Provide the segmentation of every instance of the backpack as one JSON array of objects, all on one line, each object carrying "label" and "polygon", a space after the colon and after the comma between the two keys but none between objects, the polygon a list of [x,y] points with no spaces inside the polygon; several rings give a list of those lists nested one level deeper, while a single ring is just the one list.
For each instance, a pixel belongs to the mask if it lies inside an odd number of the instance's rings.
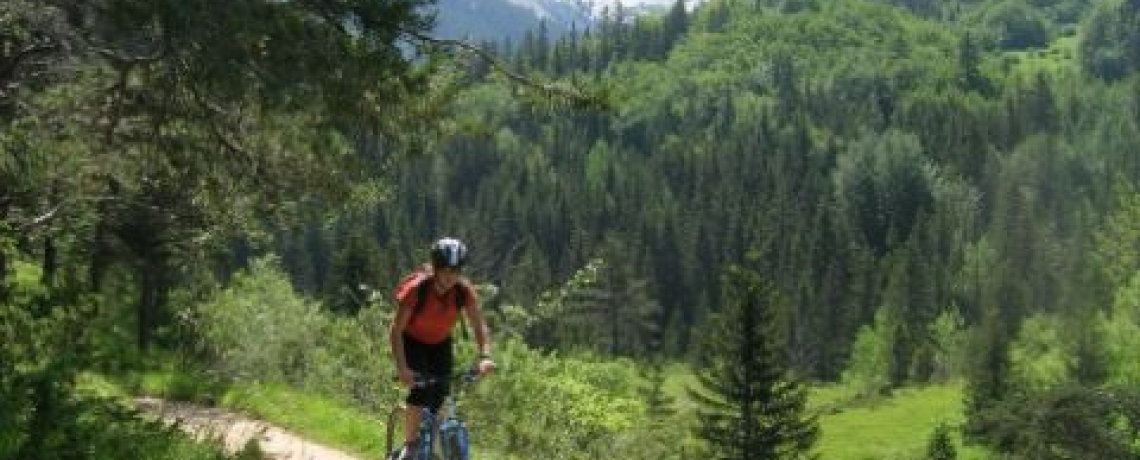
[{"label": "backpack", "polygon": [[[407,275],[398,285],[403,286],[407,283],[414,282],[419,283],[415,286],[416,294],[416,301],[410,318],[408,324],[412,324],[421,312],[426,302],[427,297],[430,293],[432,277],[423,270],[419,269]],[[468,299],[468,289],[465,284],[459,283],[456,288],[455,301],[457,309],[462,311],[465,306]],[[458,316],[464,340],[468,338],[468,334],[464,316],[460,313]]]}]

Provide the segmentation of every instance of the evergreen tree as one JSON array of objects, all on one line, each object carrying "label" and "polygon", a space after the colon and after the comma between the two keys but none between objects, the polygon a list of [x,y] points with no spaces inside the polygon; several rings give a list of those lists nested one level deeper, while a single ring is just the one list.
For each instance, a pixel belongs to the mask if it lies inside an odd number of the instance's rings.
[{"label": "evergreen tree", "polygon": [[927,449],[927,454],[926,458],[929,460],[955,460],[957,457],[957,453],[950,435],[950,428],[944,423],[938,426],[932,434]]},{"label": "evergreen tree", "polygon": [[708,361],[698,373],[698,386],[689,389],[691,397],[699,403],[698,416],[700,423],[698,435],[709,443],[714,458],[744,460],[804,458],[819,436],[815,418],[805,413],[806,393],[803,387],[790,376],[773,332],[778,298],[772,286],[753,271],[739,267],[731,267],[724,278],[726,299],[730,299],[724,311],[714,318],[706,336],[707,341],[704,355]]},{"label": "evergreen tree", "polygon": [[645,386],[641,390],[642,396],[646,404],[646,413],[650,419],[649,423],[659,425],[663,420],[673,416],[677,412],[674,407],[675,399],[664,390],[664,383],[666,376],[665,363],[660,359],[653,359],[648,365],[642,368],[642,376],[645,381]]},{"label": "evergreen tree", "polygon": [[971,355],[977,357],[970,373],[966,389],[965,406],[966,423],[964,428],[966,436],[974,440],[985,440],[991,437],[990,432],[1001,419],[1000,407],[1013,393],[1011,381],[1011,365],[1008,351],[1011,340],[1007,331],[1013,330],[1010,326],[1001,324],[995,314],[991,313],[984,324],[981,335],[976,338]]},{"label": "evergreen tree", "polygon": [[968,32],[959,40],[958,57],[958,83],[963,90],[989,94],[992,90],[992,84],[982,72],[980,67],[982,58],[980,46],[975,38]]},{"label": "evergreen tree", "polygon": [[663,53],[667,54],[668,50],[684,35],[688,28],[689,24],[689,18],[685,6],[684,0],[676,0],[664,18],[663,31],[664,46]]}]

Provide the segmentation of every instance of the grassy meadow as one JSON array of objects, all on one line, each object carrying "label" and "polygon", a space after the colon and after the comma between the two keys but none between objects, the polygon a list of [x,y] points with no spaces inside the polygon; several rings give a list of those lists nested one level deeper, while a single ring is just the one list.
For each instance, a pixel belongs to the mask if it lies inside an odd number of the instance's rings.
[{"label": "grassy meadow", "polygon": [[[923,458],[931,433],[942,423],[956,428],[963,422],[962,401],[963,384],[955,382],[896,390],[892,395],[870,399],[858,398],[851,388],[841,385],[815,385],[809,389],[809,402],[813,410],[818,412],[821,432],[816,451],[823,460],[915,460]],[[169,370],[162,370],[138,375],[123,384],[129,391],[221,406],[266,420],[321,443],[370,459],[382,459],[386,413],[365,410],[336,400],[292,389],[282,385],[248,384],[221,386]],[[664,390],[673,397],[678,411],[692,411],[695,407],[688,402],[685,388],[695,382],[694,377],[679,365],[670,369]],[[955,435],[958,459],[987,459],[985,450],[964,447]],[[473,446],[482,458],[506,459],[475,438]]]}]

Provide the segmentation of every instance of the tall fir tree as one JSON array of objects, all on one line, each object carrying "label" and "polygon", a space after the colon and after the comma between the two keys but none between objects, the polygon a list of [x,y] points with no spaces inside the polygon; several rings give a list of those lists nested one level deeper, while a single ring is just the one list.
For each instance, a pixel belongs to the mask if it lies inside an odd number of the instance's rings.
[{"label": "tall fir tree", "polygon": [[691,397],[699,403],[698,415],[699,421],[698,436],[709,443],[711,457],[734,460],[812,458],[810,451],[819,434],[816,419],[805,412],[806,393],[804,388],[788,373],[783,352],[778,345],[774,331],[778,296],[771,284],[749,269],[735,266],[728,269],[723,278],[727,308],[712,320],[703,355],[706,362],[698,374],[698,385],[689,389]]}]

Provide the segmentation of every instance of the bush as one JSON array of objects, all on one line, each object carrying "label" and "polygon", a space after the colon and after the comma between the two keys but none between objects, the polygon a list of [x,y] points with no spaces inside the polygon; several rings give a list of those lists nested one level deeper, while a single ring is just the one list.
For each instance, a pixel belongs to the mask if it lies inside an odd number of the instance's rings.
[{"label": "bush", "polygon": [[889,308],[881,307],[876,312],[874,325],[865,325],[860,328],[852,348],[850,361],[847,368],[842,375],[842,379],[845,384],[856,389],[858,398],[876,397],[890,388],[890,369],[892,357],[891,349],[894,339],[894,325],[890,317]]},{"label": "bush", "polygon": [[478,388],[468,399],[468,417],[472,432],[482,441],[501,446],[506,453],[527,458],[591,459],[611,451],[618,436],[637,427],[638,421],[643,420],[645,409],[639,398],[637,385],[639,378],[633,364],[627,361],[595,360],[588,356],[562,357],[532,350],[516,340],[498,345],[498,356],[502,369]]},{"label": "bush", "polygon": [[142,420],[124,403],[116,399],[84,393],[75,386],[83,367],[90,362],[90,306],[71,304],[54,299],[41,283],[37,266],[16,261],[13,265],[14,275],[11,280],[0,279],[8,296],[0,302],[0,459],[96,459],[155,458],[178,460],[227,458],[217,447],[198,444],[169,428]]},{"label": "bush", "polygon": [[305,300],[296,294],[287,278],[272,259],[262,259],[254,262],[249,270],[236,275],[229,286],[209,301],[200,306],[197,326],[207,351],[218,369],[227,377],[243,380],[276,380],[300,383],[307,373],[306,365],[318,343],[325,320],[316,304]]},{"label": "bush", "polygon": [[970,340],[970,330],[966,328],[964,319],[956,308],[950,308],[941,313],[929,327],[930,333],[935,343],[934,368],[932,375],[932,380],[939,381],[947,381],[965,377],[969,362],[968,347]]},{"label": "bush", "polygon": [[1066,347],[1069,342],[1062,339],[1063,335],[1061,326],[1057,319],[1047,315],[1034,315],[1025,320],[1016,339],[1011,346],[1010,355],[1013,376],[1019,387],[1035,390],[1046,390],[1072,381],[1076,364],[1073,351]]},{"label": "bush", "polygon": [[1098,323],[1104,331],[1106,354],[1108,362],[1108,381],[1113,384],[1126,385],[1140,385],[1140,362],[1136,354],[1140,347],[1140,286],[1140,272],[1128,284],[1117,291],[1111,315],[1100,315]]},{"label": "bush", "polygon": [[323,311],[317,303],[305,299],[296,293],[287,276],[272,258],[255,261],[248,271],[236,275],[228,287],[199,307],[194,326],[199,332],[215,369],[228,379],[247,381],[279,382],[316,390],[324,394],[358,402],[368,407],[377,407],[388,402],[391,394],[383,376],[392,374],[384,325],[387,312],[392,306],[372,305],[359,312],[357,317],[342,317]]},{"label": "bush", "polygon": [[993,40],[998,47],[1007,50],[1020,50],[1043,47],[1047,45],[1051,38],[1051,25],[1048,19],[1036,9],[1023,3],[1015,1],[1003,1],[987,8],[982,17],[982,23],[986,30],[986,36]]},{"label": "bush", "polygon": [[1140,457],[1140,395],[1135,388],[1104,389],[1076,386],[1031,393],[1021,397],[1010,398],[982,412],[979,420],[985,429],[980,431],[982,440],[990,446],[1017,459],[1050,460],[1076,459],[1091,460],[1114,460]]},{"label": "bush", "polygon": [[951,435],[951,429],[944,423],[938,426],[932,434],[927,449],[927,454],[926,458],[929,460],[953,460],[957,458],[957,453]]}]

